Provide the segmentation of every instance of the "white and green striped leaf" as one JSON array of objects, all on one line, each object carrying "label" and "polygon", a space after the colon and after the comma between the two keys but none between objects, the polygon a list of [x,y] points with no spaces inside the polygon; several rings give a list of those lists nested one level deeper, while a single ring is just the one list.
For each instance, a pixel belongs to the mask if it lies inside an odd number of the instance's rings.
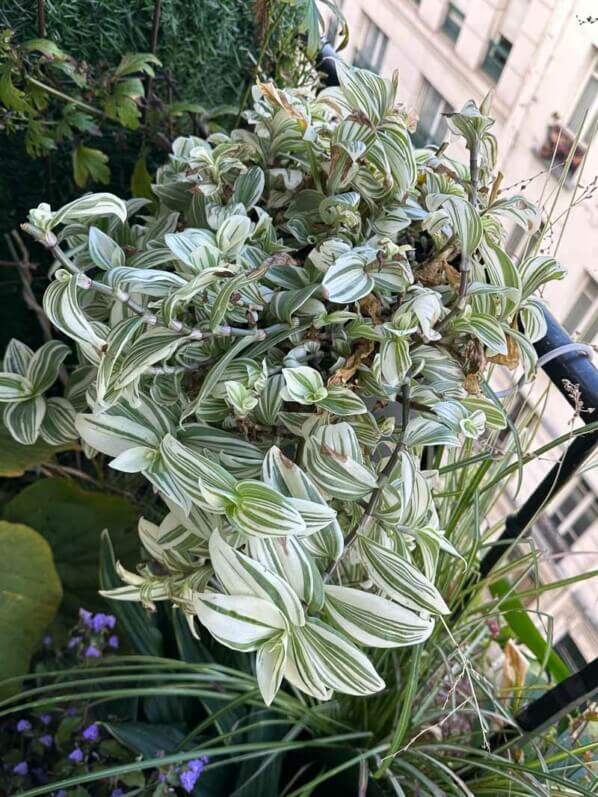
[{"label": "white and green striped leaf", "polygon": [[29,399],[33,393],[33,386],[27,377],[18,373],[6,372],[0,373],[0,402],[21,402]]},{"label": "white and green striped leaf", "polygon": [[339,628],[356,642],[367,647],[388,648],[419,644],[429,637],[434,627],[434,621],[429,617],[424,617],[385,598],[361,590],[348,587],[330,585],[326,587],[326,600],[325,607],[329,616]]},{"label": "white and green striped leaf", "polygon": [[219,531],[214,531],[209,540],[209,549],[212,566],[223,587],[230,595],[250,595],[262,598],[275,605],[282,613],[291,625],[303,625],[305,621],[304,613],[297,595],[287,581],[261,563],[242,553],[226,543]]},{"label": "white and green striped leaf", "polygon": [[51,218],[50,228],[73,221],[84,221],[102,216],[114,215],[124,223],[127,219],[127,212],[126,203],[111,193],[98,193],[96,194],[88,194],[73,201],[64,206],[54,213]]},{"label": "white and green striped leaf", "polygon": [[67,399],[60,397],[51,397],[46,400],[46,412],[40,428],[40,434],[43,440],[50,445],[58,446],[75,440],[79,436],[75,425],[76,415],[76,411],[72,404]]},{"label": "white and green striped leaf", "polygon": [[[367,656],[341,634],[324,622],[314,619],[309,619],[304,627],[292,629],[289,639],[294,664],[303,681],[309,688],[308,693],[318,696],[327,689],[353,695],[365,695],[377,692],[384,688],[384,681],[379,677]],[[293,682],[286,671],[285,676]]]},{"label": "white and green striped leaf", "polygon": [[244,652],[257,650],[261,644],[271,639],[288,627],[282,613],[275,605],[264,599],[248,595],[228,595],[206,592],[193,595],[193,607],[198,618],[216,640],[227,647]]},{"label": "white and green striped leaf", "polygon": [[121,247],[109,236],[97,227],[91,226],[89,230],[88,244],[89,254],[94,265],[104,270],[109,270],[115,267],[124,266],[125,262],[125,254]]},{"label": "white and green striped leaf", "polygon": [[294,506],[292,502],[270,487],[261,482],[254,480],[245,480],[237,483],[234,498],[234,504],[230,504],[225,507],[226,517],[235,529],[249,536],[266,537],[276,537],[303,534],[308,532],[307,526],[300,513]]},{"label": "white and green striped leaf", "polygon": [[70,350],[68,346],[58,341],[49,341],[44,344],[35,352],[28,365],[27,372],[27,376],[33,387],[34,392],[38,394],[43,392],[49,388],[57,379],[61,365],[69,354]]},{"label": "white and green striped leaf", "polygon": [[90,346],[98,351],[102,351],[107,342],[97,334],[82,308],[79,299],[78,277],[59,270],[56,275],[57,279],[47,288],[43,298],[43,305],[44,311],[53,325],[66,335],[81,344]]},{"label": "white and green striped leaf", "polygon": [[370,577],[379,589],[406,607],[419,611],[426,611],[432,614],[446,614],[451,613],[436,587],[410,562],[402,556],[372,540],[362,536],[359,540],[360,555]]},{"label": "white and green striped leaf", "polygon": [[23,401],[8,404],[4,409],[3,418],[4,424],[13,438],[23,445],[32,445],[37,441],[46,410],[46,400],[40,396],[34,396]]}]

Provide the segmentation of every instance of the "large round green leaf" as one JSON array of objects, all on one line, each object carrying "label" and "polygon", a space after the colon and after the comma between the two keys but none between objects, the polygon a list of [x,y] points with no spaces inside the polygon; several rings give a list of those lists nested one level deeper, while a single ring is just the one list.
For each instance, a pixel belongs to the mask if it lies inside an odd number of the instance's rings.
[{"label": "large round green leaf", "polygon": [[107,603],[98,595],[99,583],[99,558],[100,536],[103,529],[109,530],[117,558],[132,569],[139,558],[139,546],[136,528],[138,511],[134,505],[119,495],[86,491],[69,481],[60,479],[41,480],[27,487],[6,505],[4,515],[6,520],[28,524],[38,530],[50,544],[64,590],[61,613],[66,621],[75,620],[79,607],[106,611]]},{"label": "large round green leaf", "polygon": [[14,440],[5,427],[0,422],[0,477],[20,477],[27,470],[50,461],[57,453],[74,448],[74,442],[58,446],[53,446],[46,443],[40,438],[34,445],[23,445]]},{"label": "large round green leaf", "polygon": [[[39,644],[44,631],[52,621],[62,598],[61,583],[55,568],[50,547],[40,534],[24,525],[0,521],[0,681],[27,673],[31,656]],[[19,690],[17,681],[9,685],[0,685],[0,696],[4,697]]]}]

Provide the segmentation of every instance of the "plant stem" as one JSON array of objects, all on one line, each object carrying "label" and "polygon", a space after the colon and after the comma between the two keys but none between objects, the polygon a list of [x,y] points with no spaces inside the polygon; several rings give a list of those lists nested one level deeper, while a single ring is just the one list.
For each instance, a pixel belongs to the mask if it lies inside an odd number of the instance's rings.
[{"label": "plant stem", "polygon": [[[347,535],[343,555],[344,556],[357,537],[359,533],[367,529],[372,522],[376,508],[390,476],[404,447],[405,434],[409,418],[410,402],[410,382],[405,382],[402,387],[402,416],[401,429],[396,446],[379,476],[378,485],[372,492],[361,519],[354,526]],[[323,577],[324,582],[328,583],[342,560],[342,556],[327,569]]]},{"label": "plant stem", "polygon": [[75,265],[66,255],[58,245],[48,247],[58,262],[74,275],[81,278],[86,282],[81,287],[92,290],[115,299],[128,307],[137,315],[143,318],[146,323],[151,326],[161,325],[183,335],[191,337],[197,340],[202,340],[217,337],[244,336],[255,336],[256,340],[265,340],[269,329],[247,329],[222,325],[218,326],[214,331],[205,331],[195,327],[191,327],[175,319],[167,324],[161,324],[157,316],[149,312],[141,305],[130,297],[126,291],[116,289],[90,278]]},{"label": "plant stem", "polygon": [[105,119],[111,119],[106,113],[82,101],[72,97],[51,86],[28,75],[25,75],[25,80],[38,88],[62,101],[80,108],[90,114]]}]

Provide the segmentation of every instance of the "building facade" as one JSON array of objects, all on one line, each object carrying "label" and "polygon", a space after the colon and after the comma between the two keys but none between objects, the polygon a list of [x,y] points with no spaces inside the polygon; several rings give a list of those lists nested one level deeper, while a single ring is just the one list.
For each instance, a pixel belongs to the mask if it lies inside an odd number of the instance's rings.
[{"label": "building facade", "polygon": [[[597,0],[345,0],[341,4],[351,32],[350,44],[342,54],[344,60],[388,76],[399,71],[399,99],[419,119],[413,142],[419,147],[449,141],[444,113],[461,108],[470,97],[478,103],[491,91],[503,189],[521,192],[541,205],[545,221],[539,252],[555,254],[570,270],[567,280],[550,284],[544,296],[548,306],[574,338],[595,346],[598,342],[598,152],[595,139],[598,120],[598,22],[591,22],[598,12]],[[533,544],[545,552],[539,574],[546,583],[598,569],[598,470],[589,468],[555,496],[533,529]],[[563,657],[575,668],[598,655],[598,578],[548,594],[532,607],[538,623],[546,626],[548,614],[555,619],[552,634]],[[583,422],[554,388],[544,397],[549,382],[541,375],[532,391],[524,387],[513,399],[513,411],[530,415],[530,427],[537,412],[541,417],[533,445],[534,449]],[[550,456],[527,467],[524,485],[517,498],[507,492],[495,511],[498,517],[505,516],[521,503],[560,456],[555,450]],[[518,227],[511,231],[506,247],[513,258],[520,259],[531,244],[527,236]],[[465,156],[458,142],[450,142],[447,154]],[[566,181],[561,179],[567,161],[570,169]]]}]

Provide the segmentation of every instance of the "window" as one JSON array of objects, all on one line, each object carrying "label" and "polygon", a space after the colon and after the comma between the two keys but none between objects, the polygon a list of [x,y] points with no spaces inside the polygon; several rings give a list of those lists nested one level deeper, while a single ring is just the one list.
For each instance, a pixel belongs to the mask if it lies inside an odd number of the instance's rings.
[{"label": "window", "polygon": [[592,71],[583,88],[577,100],[574,108],[569,118],[568,127],[573,133],[577,133],[584,123],[585,118],[585,124],[581,138],[586,144],[589,144],[598,118],[598,61],[596,61]]},{"label": "window", "polygon": [[386,49],[388,42],[388,38],[376,24],[365,14],[363,14],[363,29],[362,43],[355,53],[354,62],[356,66],[377,72],[381,69],[384,59]]},{"label": "window", "polygon": [[544,234],[546,224],[543,220],[538,230],[531,235],[518,225],[514,227],[508,239],[506,250],[510,257],[519,263],[525,258],[537,254],[542,254],[542,245],[537,253],[536,248],[539,241],[541,241]]},{"label": "window", "polygon": [[598,500],[594,495],[590,486],[584,479],[580,479],[577,483],[560,502],[550,517],[550,523],[559,534],[566,548],[570,548],[598,519]]},{"label": "window", "polygon": [[598,335],[598,283],[588,274],[585,281],[573,305],[570,309],[563,323],[564,327],[571,335],[575,334],[581,341],[591,344]]},{"label": "window", "polygon": [[449,3],[446,15],[442,27],[443,32],[453,41],[456,42],[459,36],[465,17],[464,13],[456,6],[452,3]]},{"label": "window", "polygon": [[583,668],[587,662],[569,633],[565,633],[555,645],[556,651],[568,666],[571,672],[576,672]]},{"label": "window", "polygon": [[500,35],[490,43],[488,51],[481,68],[494,82],[498,82],[509,56],[513,44],[503,35]]},{"label": "window", "polygon": [[451,106],[430,83],[424,80],[424,86],[421,96],[422,97],[419,108],[419,119],[416,131],[412,138],[415,147],[423,147],[431,144],[440,145],[446,136],[447,130],[447,123],[443,114],[451,112]]}]

